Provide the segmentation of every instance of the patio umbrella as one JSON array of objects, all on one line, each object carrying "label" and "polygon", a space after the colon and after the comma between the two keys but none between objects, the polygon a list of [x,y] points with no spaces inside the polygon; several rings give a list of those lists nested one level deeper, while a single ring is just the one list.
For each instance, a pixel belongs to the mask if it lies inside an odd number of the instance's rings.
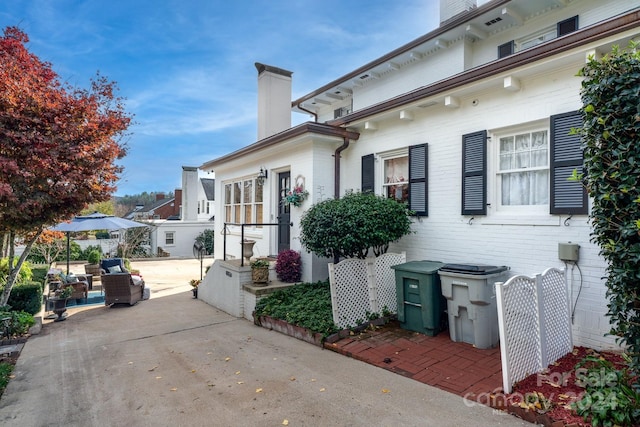
[{"label": "patio umbrella", "polygon": [[97,230],[107,230],[111,231],[125,229],[140,227],[146,227],[149,225],[126,219],[105,214],[98,212],[84,216],[77,216],[68,222],[63,222],[49,229],[51,230],[65,232],[67,236],[67,274],[69,274],[70,246],[70,233],[75,232]]}]

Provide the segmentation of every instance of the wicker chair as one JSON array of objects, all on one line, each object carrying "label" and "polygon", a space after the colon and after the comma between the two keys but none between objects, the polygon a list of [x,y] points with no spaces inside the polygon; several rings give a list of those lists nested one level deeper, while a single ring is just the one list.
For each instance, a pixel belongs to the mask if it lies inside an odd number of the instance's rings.
[{"label": "wicker chair", "polygon": [[102,276],[102,284],[105,295],[105,305],[118,304],[125,303],[131,305],[133,305],[143,298],[144,285],[145,285],[143,280],[139,285],[135,285],[129,273],[111,273]]},{"label": "wicker chair", "polygon": [[88,296],[88,286],[87,282],[79,281],[78,282],[74,282],[63,284],[62,287],[65,288],[70,286],[74,289],[69,299],[84,299],[86,303]]}]

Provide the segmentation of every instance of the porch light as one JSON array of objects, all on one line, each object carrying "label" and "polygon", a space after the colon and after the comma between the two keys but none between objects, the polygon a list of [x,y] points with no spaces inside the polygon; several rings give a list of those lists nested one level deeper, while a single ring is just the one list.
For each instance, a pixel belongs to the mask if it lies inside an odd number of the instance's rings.
[{"label": "porch light", "polygon": [[256,179],[257,179],[257,182],[262,186],[267,178],[267,170],[261,167],[258,175]]}]

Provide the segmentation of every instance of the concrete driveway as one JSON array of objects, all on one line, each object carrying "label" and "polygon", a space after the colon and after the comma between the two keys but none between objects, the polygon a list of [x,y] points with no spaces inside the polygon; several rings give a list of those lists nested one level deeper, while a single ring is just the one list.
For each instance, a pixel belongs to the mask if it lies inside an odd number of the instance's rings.
[{"label": "concrete driveway", "polygon": [[[251,425],[272,426],[390,426],[403,425],[426,426],[515,426],[530,425],[513,417],[462,399],[454,395],[395,374],[256,326],[247,320],[234,318],[192,297],[188,280],[197,276],[192,271],[193,260],[164,260],[137,264],[152,290],[152,298],[133,306],[95,307],[71,311],[66,321],[45,324],[42,333],[29,339],[20,357],[12,379],[0,402],[0,425],[7,426],[245,426]],[[153,278],[165,271],[183,271],[185,276],[173,279],[173,285]]]}]

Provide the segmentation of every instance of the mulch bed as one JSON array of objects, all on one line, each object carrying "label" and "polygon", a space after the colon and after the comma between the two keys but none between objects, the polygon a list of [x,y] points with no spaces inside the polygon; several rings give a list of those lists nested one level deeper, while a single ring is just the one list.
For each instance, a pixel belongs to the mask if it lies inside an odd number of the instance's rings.
[{"label": "mulch bed", "polygon": [[[528,421],[554,427],[588,427],[592,425],[574,412],[570,404],[581,399],[584,389],[576,384],[576,364],[586,357],[591,356],[601,357],[613,363],[619,370],[626,366],[623,359],[619,354],[612,352],[600,352],[584,347],[575,347],[572,352],[558,360],[541,373],[531,375],[515,384],[512,393],[507,395],[502,399],[494,400],[493,406],[507,411]],[[545,412],[522,408],[520,404],[525,396],[537,394],[551,403],[551,409]]]}]

